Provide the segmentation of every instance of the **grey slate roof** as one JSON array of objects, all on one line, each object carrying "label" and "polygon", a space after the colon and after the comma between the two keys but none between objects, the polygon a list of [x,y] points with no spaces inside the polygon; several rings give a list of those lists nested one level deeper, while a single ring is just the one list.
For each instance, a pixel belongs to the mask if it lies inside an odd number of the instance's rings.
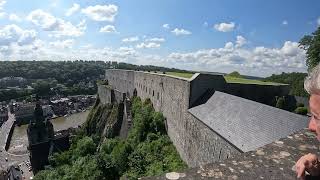
[{"label": "grey slate roof", "polygon": [[306,127],[308,123],[308,118],[306,117],[256,102],[232,95],[216,91],[206,103],[187,110],[192,114],[213,130],[239,149],[244,152],[251,151],[289,135]]}]

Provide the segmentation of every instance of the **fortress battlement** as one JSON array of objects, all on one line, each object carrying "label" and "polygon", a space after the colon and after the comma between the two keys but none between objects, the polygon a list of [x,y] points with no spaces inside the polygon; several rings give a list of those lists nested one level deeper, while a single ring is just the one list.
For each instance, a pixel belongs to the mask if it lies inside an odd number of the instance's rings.
[{"label": "fortress battlement", "polygon": [[128,70],[111,69],[106,70],[105,79],[109,86],[99,85],[98,90],[99,97],[102,103],[112,103],[112,101],[122,101],[127,97],[138,96],[144,99],[150,99],[156,111],[162,112],[166,119],[167,131],[169,136],[183,160],[187,163],[189,167],[195,167],[228,159],[259,148],[285,137],[302,129],[307,126],[307,118],[278,108],[272,107],[277,96],[287,96],[289,92],[289,87],[285,85],[279,86],[269,86],[264,85],[227,83],[222,75],[217,75],[197,73],[193,75],[190,79],[171,76],[163,74]]}]

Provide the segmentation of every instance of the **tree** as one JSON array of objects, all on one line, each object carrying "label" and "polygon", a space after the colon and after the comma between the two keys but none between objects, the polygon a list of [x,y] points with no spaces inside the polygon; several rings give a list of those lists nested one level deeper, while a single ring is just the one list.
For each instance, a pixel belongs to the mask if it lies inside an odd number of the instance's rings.
[{"label": "tree", "polygon": [[317,30],[310,35],[306,35],[300,40],[299,45],[299,46],[305,50],[306,50],[307,59],[306,60],[306,64],[308,68],[308,71],[311,71],[315,66],[319,64],[320,60],[320,25]]},{"label": "tree", "polygon": [[295,113],[303,115],[307,115],[308,111],[309,110],[305,107],[298,107],[295,109]]},{"label": "tree", "polygon": [[278,97],[277,99],[276,106],[277,108],[284,109],[285,105],[285,101],[284,97]]},{"label": "tree", "polygon": [[242,76],[239,72],[235,71],[232,72],[227,75],[227,76],[239,78],[242,78]]}]

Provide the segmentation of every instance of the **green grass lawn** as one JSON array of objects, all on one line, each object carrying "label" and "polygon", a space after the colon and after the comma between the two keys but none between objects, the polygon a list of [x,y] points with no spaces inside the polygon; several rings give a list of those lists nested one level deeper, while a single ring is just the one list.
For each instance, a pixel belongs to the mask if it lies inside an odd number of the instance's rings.
[{"label": "green grass lawn", "polygon": [[[283,84],[272,82],[266,82],[259,80],[248,79],[242,78],[232,77],[228,76],[224,76],[225,80],[229,83],[237,83],[248,84],[252,84],[269,85],[283,85]],[[193,73],[176,72],[166,72],[167,75],[175,76],[180,77],[187,78],[191,78],[193,75]]]},{"label": "green grass lawn", "polygon": [[166,72],[167,75],[175,76],[180,77],[187,78],[191,78],[193,75],[193,73],[189,73],[179,72]]},{"label": "green grass lawn", "polygon": [[232,77],[228,76],[224,76],[225,80],[229,83],[235,83],[250,84],[268,85],[283,85],[283,84],[272,82],[266,82],[259,80],[248,79],[242,78]]}]

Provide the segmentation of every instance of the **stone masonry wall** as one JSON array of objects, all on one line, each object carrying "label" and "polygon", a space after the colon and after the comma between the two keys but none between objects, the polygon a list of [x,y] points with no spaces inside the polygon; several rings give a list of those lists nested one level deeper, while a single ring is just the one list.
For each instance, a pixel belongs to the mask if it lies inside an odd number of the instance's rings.
[{"label": "stone masonry wall", "polygon": [[285,96],[289,94],[289,86],[285,85],[277,85],[279,86],[273,85],[266,85],[248,84],[232,83],[228,83],[226,89],[221,92],[223,92],[237,96],[258,102],[272,106],[276,105],[275,104],[275,96]]},{"label": "stone masonry wall", "polygon": [[162,112],[167,119],[168,134],[180,155],[183,160],[187,160],[185,149],[183,148],[185,145],[184,137],[185,131],[182,127],[184,127],[183,123],[187,112],[189,100],[189,93],[190,85],[188,81],[184,79],[175,78],[163,75],[153,74],[151,73],[135,72],[135,86],[137,91],[137,95],[143,99],[150,98],[156,111]]},{"label": "stone masonry wall", "polygon": [[121,92],[116,89],[112,89],[111,86],[103,85],[98,85],[98,92],[100,100],[102,104],[106,104],[114,102],[120,103],[123,102],[125,94],[126,93]]},{"label": "stone masonry wall", "polygon": [[98,85],[98,93],[100,100],[101,103],[103,104],[107,104],[111,103],[111,89],[109,88],[105,85]]},{"label": "stone masonry wall", "polygon": [[196,101],[208,90],[213,89],[219,91],[221,91],[225,89],[227,85],[227,84],[223,76],[221,75],[200,74],[199,75],[199,72],[197,75],[192,77],[190,83],[191,83],[190,87],[191,87],[190,93],[190,97],[189,108],[194,107],[196,104],[197,106]]},{"label": "stone masonry wall", "polygon": [[186,152],[186,161],[190,167],[196,167],[210,163],[236,156],[242,153],[236,148],[227,141],[222,137],[216,133],[190,113],[188,113],[185,120],[184,124],[185,124],[184,130],[186,131],[184,135],[184,139],[186,146],[184,147]]},{"label": "stone masonry wall", "polygon": [[[190,79],[181,78],[169,76],[163,74],[149,73],[138,71],[121,70],[111,69],[106,71],[106,78],[111,86],[115,89],[126,93],[130,98],[133,94],[133,90],[137,90],[137,95],[143,99],[150,98],[156,111],[162,112],[167,119],[167,127],[169,136],[183,160],[187,163],[189,167],[193,167],[213,162],[234,156],[241,152],[203,123],[188,112],[188,109],[209,90],[217,90],[225,92],[228,91],[235,95],[238,93],[255,98],[261,97],[262,90],[250,96],[256,86],[243,86],[235,84],[228,86],[223,77],[204,74],[196,74]],[[270,87],[273,95],[277,92],[283,92],[282,87]],[[239,88],[242,90],[229,90],[229,88]],[[269,99],[269,93],[265,96]]]},{"label": "stone masonry wall", "polygon": [[[150,73],[135,71],[111,70],[107,70],[106,75],[110,85],[114,88],[124,92],[132,92],[136,88],[137,95],[143,99],[150,98],[156,111],[162,112],[167,119],[167,127],[169,136],[183,160],[191,167],[193,167],[222,159],[227,158],[240,152],[219,136],[197,119],[191,115],[188,111],[190,103],[190,97],[192,97],[194,101],[204,92],[208,89],[215,87],[219,87],[222,88],[225,83],[224,79],[218,78],[221,81],[215,81],[216,84],[204,82],[211,78],[206,75],[196,75],[192,82],[195,88],[191,88],[191,81],[187,79],[168,76],[160,74]],[[135,80],[127,86],[122,83],[127,83],[131,80]],[[193,90],[193,95],[190,94],[190,89]],[[126,76],[130,79],[125,79]],[[131,75],[135,77],[128,77]],[[198,86],[200,90],[196,89]]]}]

